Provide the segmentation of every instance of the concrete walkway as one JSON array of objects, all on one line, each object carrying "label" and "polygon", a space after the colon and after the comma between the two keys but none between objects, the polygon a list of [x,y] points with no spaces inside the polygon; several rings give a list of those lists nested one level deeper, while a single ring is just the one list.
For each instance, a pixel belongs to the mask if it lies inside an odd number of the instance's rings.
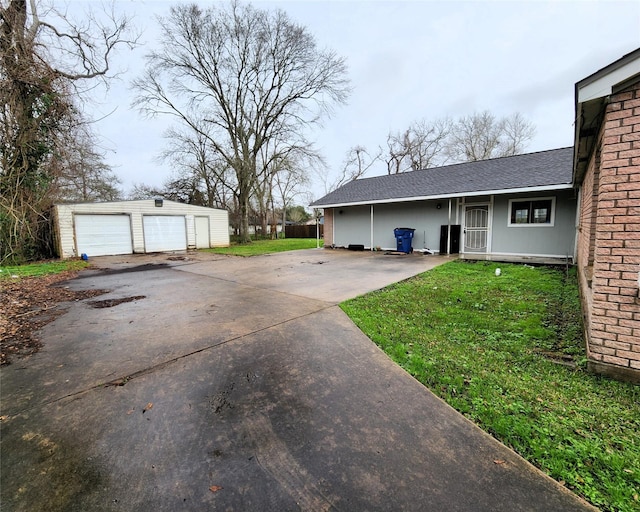
[{"label": "concrete walkway", "polygon": [[180,259],[166,255],[96,258],[93,263],[103,268],[85,272],[66,285],[76,289],[107,289],[111,292],[92,300],[144,297],[107,308],[92,308],[88,300],[69,304],[69,311],[40,332],[44,347],[39,353],[1,370],[1,510],[33,511],[312,510],[458,510],[462,511],[533,510],[591,510],[583,502],[467,421],[394,364],[348,320],[336,303],[428,270],[447,259],[420,255],[403,256],[324,250],[308,250],[245,259],[201,254]]}]

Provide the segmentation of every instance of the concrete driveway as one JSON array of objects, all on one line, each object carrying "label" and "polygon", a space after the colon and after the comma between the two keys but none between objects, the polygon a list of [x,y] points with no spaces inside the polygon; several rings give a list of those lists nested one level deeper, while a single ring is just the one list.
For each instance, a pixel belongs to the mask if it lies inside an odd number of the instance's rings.
[{"label": "concrete driveway", "polygon": [[447,259],[431,256],[401,256],[326,250],[308,250],[245,259],[201,254],[186,257],[162,255],[95,258],[98,270],[86,271],[66,285],[76,289],[109,289],[109,293],[91,300],[139,298],[110,307],[96,308],[87,300],[69,304],[69,311],[40,332],[45,347],[35,356],[17,361],[1,370],[1,510],[27,511],[292,510],[457,510],[461,511],[532,510],[590,510],[587,505],[459,415],[393,363],[350,322],[336,303],[423,272]]}]

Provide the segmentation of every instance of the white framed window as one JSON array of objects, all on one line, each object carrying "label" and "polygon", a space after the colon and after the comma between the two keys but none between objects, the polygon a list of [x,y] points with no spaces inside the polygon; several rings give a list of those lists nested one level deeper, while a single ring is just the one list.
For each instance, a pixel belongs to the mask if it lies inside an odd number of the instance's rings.
[{"label": "white framed window", "polygon": [[550,227],[554,226],[555,218],[555,197],[543,197],[539,198],[509,199],[508,222],[508,226],[513,227]]}]

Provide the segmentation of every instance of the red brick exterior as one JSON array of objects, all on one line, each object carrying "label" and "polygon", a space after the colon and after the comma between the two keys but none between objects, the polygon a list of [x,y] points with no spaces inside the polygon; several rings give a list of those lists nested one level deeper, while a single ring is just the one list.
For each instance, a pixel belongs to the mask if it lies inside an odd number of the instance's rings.
[{"label": "red brick exterior", "polygon": [[324,246],[328,247],[334,244],[333,234],[334,232],[334,208],[325,208],[324,211],[324,228],[323,232]]},{"label": "red brick exterior", "polygon": [[598,140],[582,183],[577,257],[586,327],[587,353],[593,371],[640,382],[640,303],[638,282],[640,269],[640,81],[611,96],[603,119]]}]

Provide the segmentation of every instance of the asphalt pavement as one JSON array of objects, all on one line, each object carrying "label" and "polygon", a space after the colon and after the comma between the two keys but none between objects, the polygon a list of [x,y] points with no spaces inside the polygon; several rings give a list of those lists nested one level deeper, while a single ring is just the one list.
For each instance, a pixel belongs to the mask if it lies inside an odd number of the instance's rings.
[{"label": "asphalt pavement", "polygon": [[[462,417],[391,361],[338,309],[339,302],[431,269],[449,258],[416,254],[404,256],[322,249],[243,258],[207,254],[122,256],[92,259],[95,268],[62,285],[75,289],[108,289],[105,295],[64,305],[69,310],[39,332],[44,347],[35,355],[15,361],[0,371],[1,510],[6,511],[293,511],[573,511],[594,509]],[[96,307],[95,300],[111,300]]]}]

